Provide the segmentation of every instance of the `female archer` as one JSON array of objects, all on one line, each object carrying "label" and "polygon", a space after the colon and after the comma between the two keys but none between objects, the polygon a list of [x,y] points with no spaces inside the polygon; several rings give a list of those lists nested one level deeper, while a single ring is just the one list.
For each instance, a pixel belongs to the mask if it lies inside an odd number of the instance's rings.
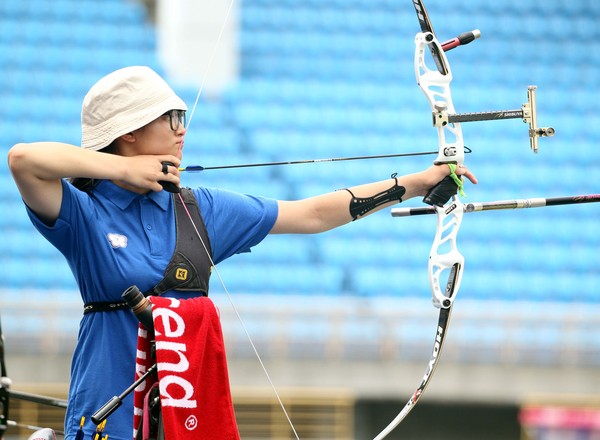
[{"label": "female archer", "polygon": [[[52,141],[16,145],[8,153],[9,166],[32,222],[39,232],[64,255],[75,277],[85,308],[72,363],[68,408],[65,421],[66,440],[74,439],[81,417],[91,415],[107,401],[131,385],[136,361],[137,319],[121,303],[121,293],[134,283],[143,292],[183,299],[207,294],[210,267],[235,254],[249,251],[269,234],[309,234],[323,232],[369,215],[383,208],[417,196],[424,196],[451,173],[449,166],[432,166],[423,171],[340,190],[302,200],[284,201],[201,187],[190,190],[193,219],[207,240],[204,260],[202,255],[185,255],[191,251],[179,247],[176,197],[162,188],[179,188],[186,106],[161,77],[147,67],[136,66],[120,69],[100,79],[84,97],[81,114],[82,130],[81,147]],[[129,397],[110,418],[107,428],[111,440],[130,440],[133,432],[133,402]],[[178,285],[169,269],[178,259],[192,262],[194,280],[184,286]],[[454,173],[477,184],[475,176],[465,167],[458,167]],[[94,425],[85,422],[86,437],[94,432]]]}]

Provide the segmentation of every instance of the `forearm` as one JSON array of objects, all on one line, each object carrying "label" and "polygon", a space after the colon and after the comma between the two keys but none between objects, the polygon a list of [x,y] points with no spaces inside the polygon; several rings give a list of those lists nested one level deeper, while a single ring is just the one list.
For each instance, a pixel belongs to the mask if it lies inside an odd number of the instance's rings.
[{"label": "forearm", "polygon": [[386,192],[392,193],[387,202],[385,194],[379,197],[380,203],[371,205],[364,213],[356,218],[362,218],[395,204],[402,200],[424,195],[431,186],[444,177],[443,172],[437,173],[425,172],[417,173],[352,187],[347,190],[340,190],[302,200],[290,202],[279,202],[279,216],[272,233],[314,233],[326,231],[348,223],[355,219],[351,211],[352,198],[361,199],[371,198]]},{"label": "forearm", "polygon": [[[152,155],[128,157],[83,149],[69,144],[50,142],[27,144],[17,144],[9,152],[8,157],[9,167],[23,199],[29,208],[49,223],[56,219],[60,211],[62,196],[62,186],[61,179],[71,177],[110,180],[125,188],[141,193],[151,190],[156,191],[162,190],[159,180],[165,180],[179,185],[179,175],[176,167],[179,166],[179,158],[169,155]],[[162,160],[175,164],[169,170],[169,174],[164,174]]]},{"label": "forearm", "polygon": [[[437,182],[438,177],[430,178],[426,171],[402,176],[398,176],[372,183],[365,184],[348,188],[357,198],[367,198],[390,189],[396,184],[403,189],[402,202],[415,197],[422,196]],[[394,200],[369,212],[369,214],[399,202],[399,200]],[[445,177],[441,173],[439,179]]]},{"label": "forearm", "polygon": [[405,200],[424,194],[429,186],[424,184],[426,180],[425,173],[417,173],[399,177],[394,176],[388,179],[352,187],[321,196],[315,199],[322,223],[323,230],[328,230],[347,223],[367,216]]},{"label": "forearm", "polygon": [[[17,144],[9,152],[8,160],[11,171],[21,191],[31,191],[48,182],[59,182],[61,178],[71,177],[86,178],[102,180],[110,180],[128,189],[141,192],[163,190],[158,180],[164,180],[179,185],[179,172],[177,168],[181,162],[178,157],[170,155],[139,155],[127,156],[83,149],[69,144],[50,142],[27,144]],[[162,162],[169,162],[173,164],[165,175]]]},{"label": "forearm", "polygon": [[115,179],[123,176],[126,171],[126,165],[123,157],[110,154],[87,150],[68,144],[53,142],[41,142],[28,144],[17,144],[9,151],[8,158],[9,166],[16,180],[34,180],[49,181],[69,177],[85,177],[99,179]]}]

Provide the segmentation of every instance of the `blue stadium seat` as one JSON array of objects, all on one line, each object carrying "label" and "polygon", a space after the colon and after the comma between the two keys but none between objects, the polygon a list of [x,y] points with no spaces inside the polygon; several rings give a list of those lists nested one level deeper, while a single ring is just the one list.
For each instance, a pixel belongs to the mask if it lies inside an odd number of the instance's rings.
[{"label": "blue stadium seat", "polygon": [[[412,75],[413,37],[418,30],[413,11],[393,0],[306,0],[256,0],[241,4],[241,79],[219,99],[201,99],[188,134],[185,155],[186,164],[214,165],[275,160],[298,160],[437,148],[437,138],[427,115],[428,109]],[[467,157],[483,183],[467,189],[469,199],[488,200],[594,192],[599,161],[594,156],[599,141],[595,101],[589,98],[600,78],[595,17],[600,11],[595,2],[550,2],[541,10],[522,0],[457,5],[453,11],[443,11],[445,20],[434,20],[443,10],[432,4],[430,12],[442,40],[472,27],[480,27],[484,35],[475,45],[448,53],[454,73],[453,93],[458,112],[521,108],[528,83],[539,84],[538,109],[542,125],[555,125],[556,137],[542,140],[538,157],[530,153],[526,125],[519,120],[464,124],[465,141],[475,152]],[[163,72],[155,54],[156,36],[141,4],[122,0],[88,1],[3,0],[0,4],[0,99],[0,148],[6,153],[13,143],[52,138],[79,143],[79,112],[84,93],[101,75],[127,64],[147,64]],[[429,297],[425,265],[435,226],[434,218],[391,219],[386,211],[325,236],[269,239],[254,251],[252,264],[223,265],[235,289],[251,292],[352,294],[385,297]],[[481,300],[600,302],[597,292],[597,211],[588,205],[571,209],[543,208],[538,210],[467,214],[459,242],[466,259],[462,295]],[[219,186],[283,198],[311,196],[355,183],[387,177],[392,171],[404,172],[432,162],[432,158],[414,159],[299,166],[266,170],[223,171],[184,175],[185,184]],[[10,288],[36,287],[75,289],[69,272],[56,264],[54,250],[29,237],[32,229],[23,211],[13,219],[2,218],[2,231],[11,231],[0,247]],[[1,179],[0,201],[12,211],[23,207],[12,181]],[[176,87],[190,109],[196,98],[197,89]],[[19,276],[19,268],[34,264],[36,271],[28,281]],[[481,340],[497,340],[498,332],[492,331]],[[14,114],[23,115],[16,127]]]},{"label": "blue stadium seat", "polygon": [[[301,294],[306,296],[333,295],[339,295],[344,275],[343,270],[336,267],[323,265],[311,266],[299,264],[275,264],[271,263],[259,264],[239,264],[235,265],[232,261],[218,266],[219,271],[230,293],[269,293],[281,295],[296,295]],[[212,276],[211,285],[219,285],[218,277]]]}]

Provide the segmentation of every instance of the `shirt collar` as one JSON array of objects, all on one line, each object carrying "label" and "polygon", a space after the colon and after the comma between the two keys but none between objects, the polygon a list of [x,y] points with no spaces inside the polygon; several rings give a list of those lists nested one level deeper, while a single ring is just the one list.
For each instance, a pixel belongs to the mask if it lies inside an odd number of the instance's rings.
[{"label": "shirt collar", "polygon": [[164,211],[168,209],[170,198],[170,193],[164,190],[159,192],[151,191],[145,194],[139,194],[125,189],[107,180],[103,180],[98,185],[95,190],[111,201],[122,210],[126,210],[130,206],[132,202],[143,198],[147,198],[151,200]]}]

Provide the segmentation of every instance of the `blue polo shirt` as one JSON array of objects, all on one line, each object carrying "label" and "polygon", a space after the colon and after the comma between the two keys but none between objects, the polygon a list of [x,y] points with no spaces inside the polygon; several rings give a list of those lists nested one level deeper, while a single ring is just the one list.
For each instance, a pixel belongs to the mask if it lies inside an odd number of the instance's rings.
[{"label": "blue polo shirt", "polygon": [[[162,191],[142,195],[128,191],[108,181],[103,181],[89,194],[78,190],[63,180],[63,198],[59,217],[50,228],[28,209],[30,219],[39,232],[64,255],[76,279],[83,302],[120,301],[122,292],[135,283],[143,292],[149,289],[162,279],[166,267],[174,251],[176,241],[174,207],[170,193]],[[138,321],[129,310],[85,314],[81,320],[77,344],[72,361],[68,408],[65,421],[66,440],[73,439],[82,415],[86,417],[85,431],[87,439],[96,428],[90,420],[91,415],[112,397],[120,394],[134,381]],[[199,188],[194,190],[209,237],[215,264],[235,254],[245,252],[264,239],[274,225],[278,213],[276,200],[249,196],[218,189]],[[111,440],[131,440],[133,429],[133,393],[108,420],[105,431]],[[186,297],[191,293],[167,292],[168,296]]]}]

